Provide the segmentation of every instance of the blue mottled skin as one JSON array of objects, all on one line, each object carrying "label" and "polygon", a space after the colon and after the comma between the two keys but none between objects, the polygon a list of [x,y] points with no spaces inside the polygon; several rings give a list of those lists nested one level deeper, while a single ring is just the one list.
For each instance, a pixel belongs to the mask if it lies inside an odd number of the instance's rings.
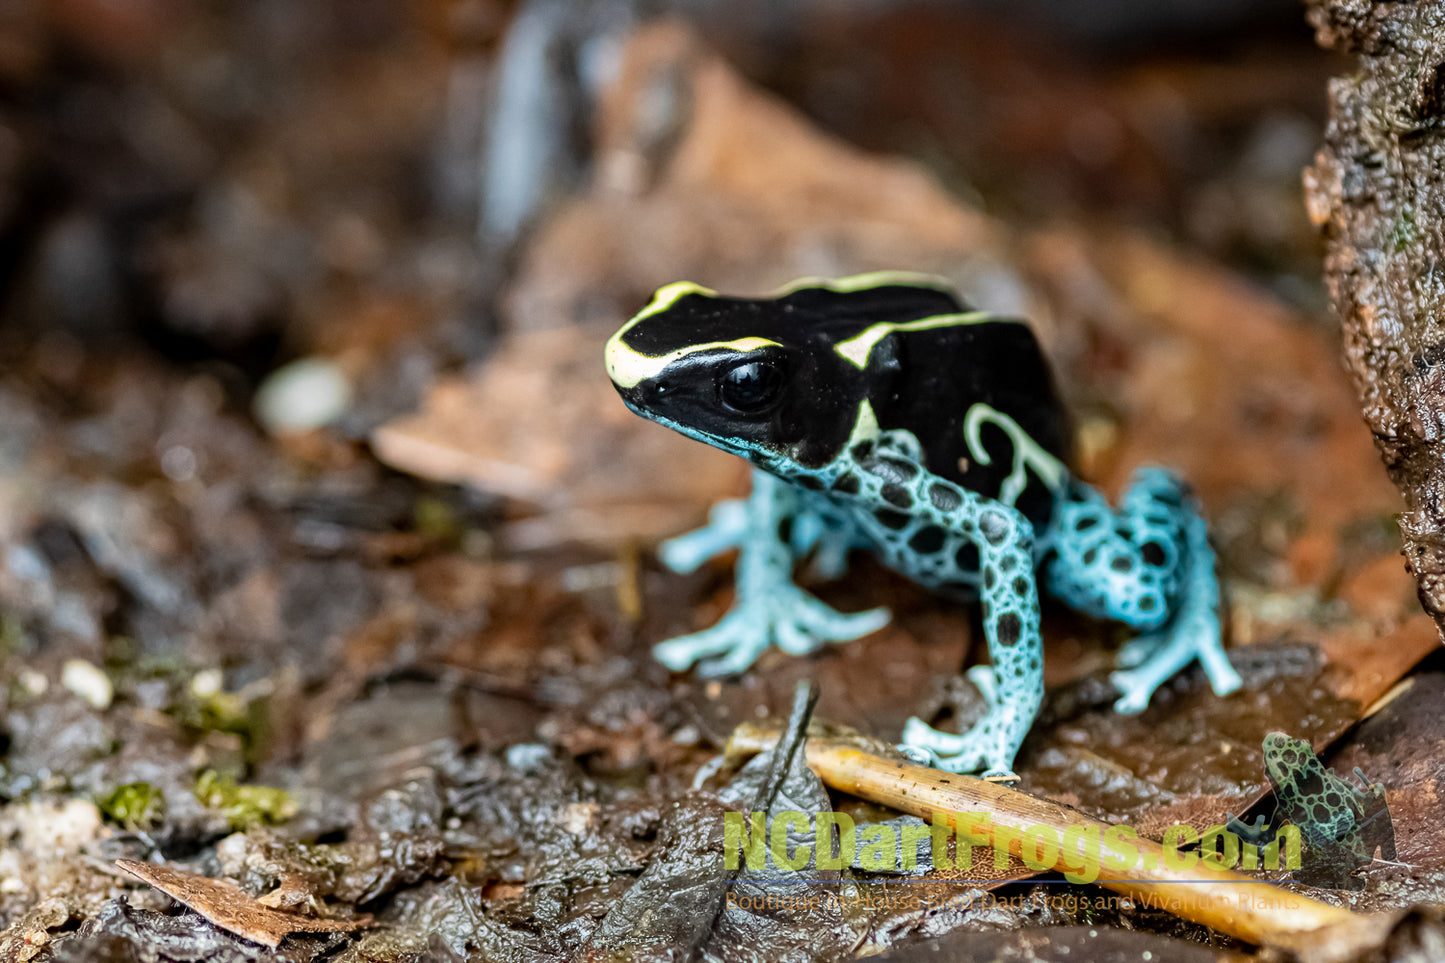
[{"label": "blue mottled skin", "polygon": [[[740,550],[734,607],[712,628],[658,644],[654,656],[676,672],[694,666],[706,676],[742,672],[771,644],[793,655],[866,635],[887,623],[886,609],[841,614],[793,584],[793,566],[809,556],[820,575],[841,575],[851,548],[867,548],[888,566],[927,587],[980,599],[991,665],[968,672],[988,704],[984,715],[962,735],[938,731],[915,717],[905,727],[902,741],[948,771],[1007,774],[1042,701],[1043,683],[1038,588],[1094,617],[1118,620],[1142,633],[1124,648],[1111,680],[1120,693],[1116,711],[1137,714],[1161,685],[1191,662],[1199,660],[1216,694],[1230,693],[1241,685],[1222,648],[1215,563],[1196,504],[1176,477],[1160,469],[1140,470],[1116,510],[1034,442],[1012,417],[980,402],[968,410],[968,431],[978,437],[980,423],[993,423],[1013,441],[1001,463],[1013,468],[992,498],[930,472],[919,438],[909,430],[878,428],[867,400],[848,413],[852,430],[845,447],[823,464],[806,464],[743,419],[734,435],[725,417],[683,406],[684,417],[664,415],[627,364],[662,364],[645,355],[617,362],[609,354],[609,368],[630,406],[648,418],[751,460],[756,467],[752,496],[716,505],[706,527],[664,543],[660,557],[669,568],[684,573],[725,550]],[[709,377],[773,350],[756,338],[722,343],[709,334],[686,369],[673,360],[670,378]],[[1041,532],[1015,504],[1027,485],[1042,485],[1054,503]],[[893,325],[888,333],[922,329],[930,320]],[[973,447],[978,463],[1005,453]],[[758,371],[745,372],[750,392],[757,395]],[[684,348],[671,354],[688,363]]]}]

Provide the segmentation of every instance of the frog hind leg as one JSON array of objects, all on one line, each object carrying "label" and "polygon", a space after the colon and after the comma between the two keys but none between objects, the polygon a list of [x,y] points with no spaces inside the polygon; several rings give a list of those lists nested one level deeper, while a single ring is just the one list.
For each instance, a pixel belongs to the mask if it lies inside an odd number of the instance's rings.
[{"label": "frog hind leg", "polygon": [[[849,542],[848,535],[821,531],[799,490],[767,473],[754,471],[753,492],[747,501],[722,502],[715,506],[707,526],[664,543],[660,551],[661,561],[674,571],[689,572],[710,557],[733,548],[740,549],[736,572],[737,598],[731,610],[713,627],[660,643],[653,648],[654,657],[673,671],[684,671],[696,663],[699,674],[709,676],[742,673],[772,644],[791,654],[809,653],[827,643],[853,640],[881,628],[890,618],[886,608],[849,614],[839,613],[792,583],[792,570],[796,555],[820,541],[830,545]],[[801,522],[807,535],[797,540],[791,530]]]},{"label": "frog hind leg", "polygon": [[962,734],[941,732],[917,717],[909,719],[903,731],[904,746],[919,750],[940,768],[956,772],[984,772],[989,775],[1010,775],[1014,759],[1042,703],[1043,684],[1039,602],[1034,569],[1032,525],[1023,515],[1007,505],[961,487],[931,473],[923,466],[916,439],[907,432],[890,431],[856,445],[846,453],[841,477],[848,480],[847,497],[876,553],[891,567],[940,590],[979,588],[991,665],[975,667],[968,673],[989,706],[983,717]]},{"label": "frog hind leg", "polygon": [[1245,823],[1231,812],[1226,812],[1226,830],[1250,845],[1261,847],[1267,846],[1276,836],[1266,817],[1262,814],[1257,815],[1253,823]]},{"label": "frog hind leg", "polygon": [[1152,468],[1139,471],[1114,512],[1100,494],[1082,483],[1072,482],[1056,509],[1050,528],[1052,554],[1045,571],[1049,592],[1073,607],[1097,617],[1119,620],[1142,632],[1120,652],[1120,667],[1110,678],[1121,694],[1114,707],[1123,715],[1141,712],[1157,689],[1192,661],[1199,661],[1215,693],[1222,696],[1237,690],[1242,681],[1224,654],[1218,608],[1219,589],[1205,523],[1182,481],[1167,471]]}]

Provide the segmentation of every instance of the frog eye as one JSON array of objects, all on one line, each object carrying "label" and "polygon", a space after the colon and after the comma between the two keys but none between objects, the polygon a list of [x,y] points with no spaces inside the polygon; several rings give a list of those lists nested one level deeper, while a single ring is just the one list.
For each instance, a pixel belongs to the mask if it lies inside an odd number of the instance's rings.
[{"label": "frog eye", "polygon": [[719,384],[719,398],[725,407],[739,414],[757,414],[772,405],[780,395],[783,387],[784,379],[782,366],[770,361],[755,360],[740,364],[730,369],[722,378]]}]

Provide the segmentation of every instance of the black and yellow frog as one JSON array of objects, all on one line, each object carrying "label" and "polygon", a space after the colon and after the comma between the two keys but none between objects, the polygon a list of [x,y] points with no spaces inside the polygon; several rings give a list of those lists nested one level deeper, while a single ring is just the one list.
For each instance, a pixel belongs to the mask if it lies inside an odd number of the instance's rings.
[{"label": "black and yellow frog", "polygon": [[716,674],[743,672],[770,644],[794,655],[867,634],[887,622],[886,610],[841,614],[792,584],[793,563],[808,555],[823,574],[841,574],[850,548],[867,548],[893,569],[935,590],[980,600],[992,665],[968,673],[989,704],[985,715],[964,735],[941,733],[915,718],[905,728],[903,741],[952,771],[1007,772],[1041,703],[1043,686],[1038,587],[1092,616],[1119,620],[1143,632],[1124,648],[1112,680],[1120,692],[1119,712],[1139,712],[1162,683],[1198,659],[1217,694],[1227,694],[1241,685],[1222,648],[1214,557],[1196,504],[1178,478],[1158,468],[1139,471],[1117,510],[1070,473],[1068,420],[1038,342],[1025,323],[965,307],[938,278],[889,272],[828,281],[803,280],[764,300],[726,297],[689,282],[667,285],[606,344],[606,368],[627,406],[647,418],[751,461],[755,467],[752,497],[715,506],[707,527],[664,544],[661,559],[675,571],[688,571],[727,549],[739,548],[736,606],[713,628],[658,644],[653,652],[668,668]]}]

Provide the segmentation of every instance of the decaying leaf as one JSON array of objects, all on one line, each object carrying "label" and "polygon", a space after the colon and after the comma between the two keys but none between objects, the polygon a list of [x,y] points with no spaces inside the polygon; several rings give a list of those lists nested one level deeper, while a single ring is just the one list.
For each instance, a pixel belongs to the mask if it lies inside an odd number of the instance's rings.
[{"label": "decaying leaf", "polygon": [[115,865],[128,874],[160,890],[195,911],[215,925],[249,940],[275,948],[289,934],[301,932],[333,932],[355,930],[370,925],[371,916],[365,915],[349,920],[315,918],[275,909],[248,895],[234,882],[224,879],[214,879],[130,859],[117,859]]}]

